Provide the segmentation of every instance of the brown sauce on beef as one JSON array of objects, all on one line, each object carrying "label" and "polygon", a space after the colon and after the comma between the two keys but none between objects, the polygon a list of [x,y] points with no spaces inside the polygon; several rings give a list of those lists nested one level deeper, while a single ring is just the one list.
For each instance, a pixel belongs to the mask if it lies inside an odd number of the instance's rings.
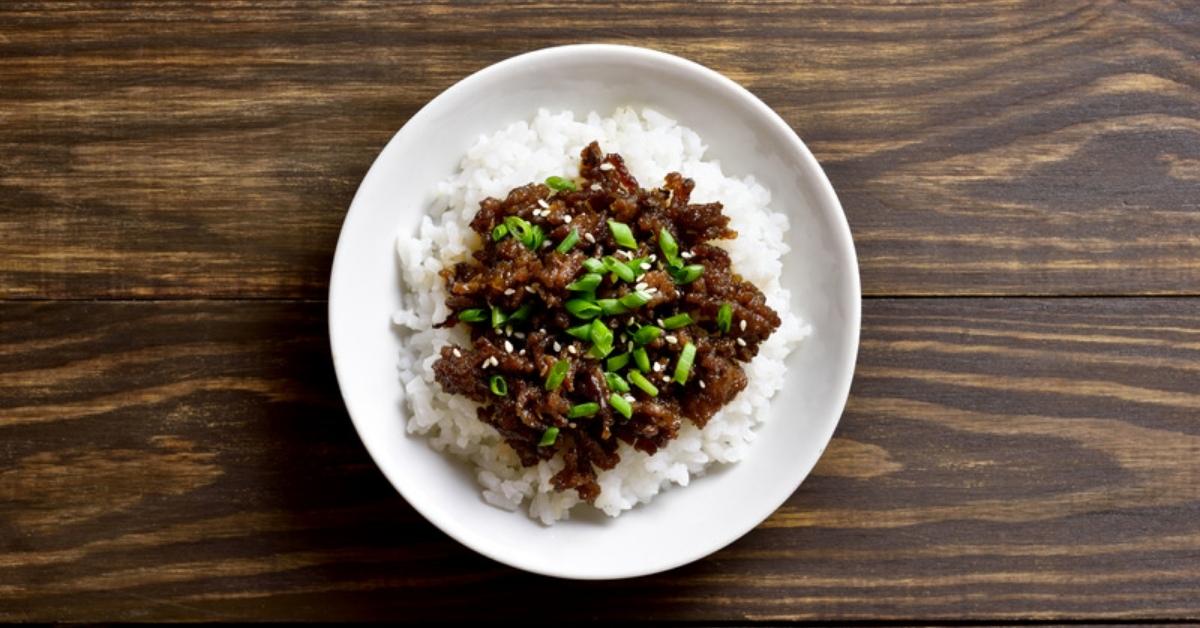
[{"label": "brown sauce on beef", "polygon": [[[527,467],[561,453],[566,466],[552,480],[558,490],[574,489],[590,503],[600,493],[596,472],[616,465],[620,440],[651,454],[674,438],[685,420],[701,427],[748,384],[742,367],[781,323],[759,289],[736,274],[725,251],[708,241],[735,238],[720,203],[689,204],[693,182],[677,173],[668,174],[661,188],[642,189],[617,154],[603,154],[595,141],[582,151],[580,169],[572,190],[535,183],[512,190],[504,200],[485,199],[470,225],[484,243],[471,260],[443,272],[453,313],[442,325],[468,324],[471,331],[471,346],[445,346],[434,368],[437,381],[447,391],[480,402],[479,419],[495,427]],[[593,293],[568,290],[568,286],[590,272],[584,261],[609,256],[623,263],[638,260],[632,282],[605,270]],[[581,317],[567,310],[570,300],[620,299],[638,291],[626,312]],[[595,320],[601,320],[613,336],[611,352],[597,359],[592,336],[580,338],[567,333]],[[605,372],[625,355],[628,363],[614,370],[627,384],[635,370],[658,389],[655,397],[633,384],[623,393],[611,389]],[[644,325],[663,327],[663,321],[682,312],[694,321],[639,346],[633,334]],[[512,216],[540,229],[545,242],[508,233],[495,240],[494,231]],[[682,352],[689,343],[694,346],[694,360],[684,385],[672,380]],[[638,248],[619,245],[608,220],[628,225]],[[669,264],[658,238],[665,228],[677,243],[679,256]],[[567,367],[560,385],[548,391],[546,378],[560,359]],[[591,402],[599,406],[593,415],[568,418],[572,408]],[[642,347],[652,367],[641,373],[630,351]],[[615,392],[628,402],[632,415],[627,419],[609,399]],[[678,271],[678,265],[702,266],[702,274],[690,281]],[[574,231],[579,239],[564,253],[556,249]],[[731,313],[727,331],[717,324],[723,306]]]}]

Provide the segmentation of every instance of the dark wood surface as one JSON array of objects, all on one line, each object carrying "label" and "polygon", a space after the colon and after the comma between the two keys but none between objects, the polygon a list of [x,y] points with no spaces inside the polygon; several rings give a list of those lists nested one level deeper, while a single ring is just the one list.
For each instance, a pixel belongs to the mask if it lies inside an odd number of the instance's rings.
[{"label": "dark wood surface", "polygon": [[[1186,2],[1121,2],[484,4],[474,5],[254,1],[222,4],[89,2],[0,4],[0,621],[520,618],[709,621],[1200,621],[1200,6]],[[862,351],[851,399],[831,447],[808,482],[765,524],[720,553],[669,573],[630,581],[579,583],[529,576],[472,554],[428,524],[396,495],[361,448],[338,397],[328,354],[324,297],[337,230],[360,178],[388,137],[427,100],[470,72],[522,51],[583,40],[649,45],[700,61],[743,83],[784,116],[821,159],[845,206],[859,251],[865,291]]]}]

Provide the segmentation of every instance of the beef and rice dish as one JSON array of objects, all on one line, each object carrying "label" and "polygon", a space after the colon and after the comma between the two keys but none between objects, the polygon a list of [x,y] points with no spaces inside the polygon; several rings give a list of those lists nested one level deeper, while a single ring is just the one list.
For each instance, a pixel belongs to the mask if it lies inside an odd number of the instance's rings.
[{"label": "beef and rice dish", "polygon": [[782,322],[759,289],[731,269],[730,255],[711,241],[737,238],[720,203],[690,204],[693,182],[676,172],[667,175],[661,188],[641,188],[618,154],[604,154],[595,141],[582,151],[578,177],[555,177],[513,189],[503,200],[486,198],[470,224],[484,244],[470,259],[442,271],[451,315],[440,326],[468,325],[470,346],[445,345],[433,368],[437,383],[447,392],[465,396],[479,403],[478,419],[494,427],[527,467],[560,454],[566,466],[551,479],[557,490],[575,489],[582,500],[593,502],[600,493],[597,472],[617,465],[621,441],[652,454],[675,437],[686,420],[701,427],[748,385],[743,366]]}]

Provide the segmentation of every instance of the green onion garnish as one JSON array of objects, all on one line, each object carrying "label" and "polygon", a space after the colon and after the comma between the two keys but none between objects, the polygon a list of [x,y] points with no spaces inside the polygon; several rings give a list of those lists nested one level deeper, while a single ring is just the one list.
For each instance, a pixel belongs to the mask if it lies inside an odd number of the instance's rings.
[{"label": "green onion garnish", "polygon": [[593,292],[599,285],[603,279],[602,275],[594,273],[587,273],[567,286],[567,290],[579,292]]},{"label": "green onion garnish", "polygon": [[584,324],[566,329],[567,334],[582,340],[588,340],[590,337],[590,329],[591,327],[589,323],[584,323]]},{"label": "green onion garnish", "polygon": [[527,221],[517,216],[507,216],[504,222],[509,233],[528,248],[533,249],[534,226]]},{"label": "green onion garnish", "polygon": [[636,371],[630,371],[628,376],[631,383],[652,397],[656,397],[658,393],[658,389],[640,372],[635,370]]},{"label": "green onion garnish", "polygon": [[571,419],[594,416],[598,412],[600,407],[598,403],[592,402],[587,402],[572,406],[566,416]]},{"label": "green onion garnish", "polygon": [[552,189],[559,192],[566,191],[577,191],[578,188],[572,180],[557,176],[552,176],[545,179],[545,184]]},{"label": "green onion garnish", "polygon": [[589,272],[600,273],[606,269],[604,264],[600,259],[594,258],[588,258],[583,261],[582,264]]},{"label": "green onion garnish", "polygon": [[572,229],[568,235],[557,245],[556,250],[557,252],[567,254],[575,245],[579,239],[579,234],[577,229]]},{"label": "green onion garnish", "polygon": [[630,391],[629,385],[621,376],[613,372],[606,372],[604,375],[609,388],[613,391],[622,393]]},{"label": "green onion garnish", "polygon": [[637,249],[638,245],[629,226],[623,223],[609,219],[607,222],[609,229],[618,245],[630,249]]},{"label": "green onion garnish", "polygon": [[623,397],[617,393],[611,393],[608,400],[614,409],[627,419],[632,416],[632,405]]},{"label": "green onion garnish", "polygon": [[529,302],[522,305],[510,315],[508,317],[508,321],[524,321],[528,319],[532,311],[533,307]]},{"label": "green onion garnish", "polygon": [[609,316],[613,316],[623,314],[628,312],[628,308],[621,304],[621,303],[618,299],[610,298],[596,300],[597,305],[599,305],[604,315]]},{"label": "green onion garnish", "polygon": [[610,357],[606,360],[606,368],[610,371],[616,371],[624,367],[628,364],[630,357],[629,353],[628,352]]},{"label": "green onion garnish", "polygon": [[608,355],[613,350],[613,341],[614,337],[612,332],[601,320],[597,319],[591,323],[590,332],[590,338],[593,344],[590,354],[597,359],[601,359]]},{"label": "green onion garnish", "polygon": [[569,369],[569,361],[564,359],[558,359],[550,369],[546,378],[544,386],[547,391],[551,391],[555,390],[561,386]]},{"label": "green onion garnish", "polygon": [[681,385],[685,385],[690,374],[696,351],[694,343],[688,342],[681,351],[674,373],[673,380]]},{"label": "green onion garnish", "polygon": [[492,231],[491,236],[494,241],[498,241],[504,238],[508,233],[508,228],[505,224],[501,223],[496,226]]},{"label": "green onion garnish", "polygon": [[663,320],[663,327],[668,330],[673,330],[681,328],[691,324],[695,321],[686,313],[680,313],[667,318]]},{"label": "green onion garnish", "polygon": [[619,299],[620,304],[630,309],[635,309],[648,303],[651,298],[650,294],[640,290],[638,290],[627,294]]},{"label": "green onion garnish", "polygon": [[646,325],[638,329],[633,335],[634,341],[639,345],[646,345],[658,338],[662,334],[662,329],[652,325]]},{"label": "green onion garnish", "polygon": [[729,333],[732,323],[732,307],[730,303],[726,302],[720,306],[716,319],[718,328],[723,333]]},{"label": "green onion garnish", "polygon": [[692,282],[699,278],[704,273],[704,266],[699,264],[693,264],[676,269],[672,274],[674,281],[679,284],[687,284]]},{"label": "green onion garnish", "polygon": [[679,267],[683,265],[679,255],[678,244],[670,232],[664,226],[659,233],[659,245],[660,249],[668,263],[672,267]]},{"label": "green onion garnish", "polygon": [[491,323],[493,328],[497,328],[504,324],[508,317],[498,307],[492,306],[491,309]]},{"label": "green onion garnish", "polygon": [[566,309],[574,316],[585,320],[594,318],[600,314],[602,310],[595,302],[583,299],[574,299],[566,301],[565,305]]},{"label": "green onion garnish", "polygon": [[458,315],[458,320],[462,322],[472,323],[481,322],[488,318],[487,314],[483,309],[473,308],[461,311]]},{"label": "green onion garnish", "polygon": [[647,353],[644,348],[639,347],[632,352],[632,355],[637,369],[643,372],[648,372],[651,368]]},{"label": "green onion garnish", "polygon": [[554,445],[557,439],[559,432],[559,428],[552,426],[545,430],[538,444],[539,447],[544,447]]},{"label": "green onion garnish", "polygon": [[624,281],[629,282],[635,281],[636,273],[628,266],[619,260],[611,256],[604,256],[603,261],[605,268]]},{"label": "green onion garnish", "polygon": [[507,395],[508,389],[506,381],[502,375],[492,375],[489,380],[489,387],[492,393],[498,396],[503,396]]},{"label": "green onion garnish", "polygon": [[540,225],[532,225],[530,232],[531,234],[528,242],[524,242],[529,249],[536,251],[540,249],[545,239],[545,235],[544,231]]}]

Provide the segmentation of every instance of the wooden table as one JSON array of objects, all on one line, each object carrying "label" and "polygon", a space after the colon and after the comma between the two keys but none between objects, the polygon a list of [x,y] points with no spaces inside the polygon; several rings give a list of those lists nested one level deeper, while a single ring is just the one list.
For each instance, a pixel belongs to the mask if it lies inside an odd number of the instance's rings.
[{"label": "wooden table", "polygon": [[[474,5],[249,1],[227,5],[4,2],[0,10],[0,620],[475,619],[518,617],[696,621],[1200,620],[1200,7],[1193,2],[1043,2],[734,4]],[[695,59],[744,84],[779,112],[814,150],[841,196],[857,242],[865,294],[862,351],[851,399],[832,445],[814,474],[775,516],[726,550],[673,572],[631,581],[577,583],[530,576],[483,559],[443,535],[396,496],[363,450],[340,402],[330,364],[325,319],[327,276],[341,220],[362,175],[391,134],[427,100],[472,71],[522,51],[585,40],[647,45]]]}]

